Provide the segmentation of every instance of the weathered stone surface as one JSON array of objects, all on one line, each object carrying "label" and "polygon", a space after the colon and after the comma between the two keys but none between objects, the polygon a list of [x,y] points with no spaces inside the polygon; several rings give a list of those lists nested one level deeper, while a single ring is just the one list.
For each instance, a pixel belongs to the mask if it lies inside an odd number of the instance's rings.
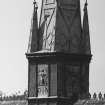
[{"label": "weathered stone surface", "polygon": [[75,1],[71,0],[61,0],[63,1],[58,1],[58,5],[59,4],[57,9],[56,26],[55,41],[55,50],[58,51],[63,51],[71,53],[80,53],[80,49],[81,33],[82,35],[81,30],[81,22],[80,9],[80,5],[79,0],[73,0]]},{"label": "weathered stone surface", "polygon": [[29,97],[36,97],[36,93],[37,95],[36,90],[37,92],[36,87],[36,65],[34,64],[30,64],[29,66],[29,70],[28,74],[29,72],[28,76],[29,74],[28,78],[29,82],[28,80],[28,87],[29,93]]},{"label": "weathered stone surface", "polygon": [[[38,52],[35,52],[26,54],[29,61],[29,88],[28,86],[29,92],[29,101],[28,99],[29,104],[48,105],[48,104],[67,105],[75,103],[79,98],[85,98],[89,92],[89,64],[91,59],[91,55],[90,50],[90,44],[88,34],[88,29],[85,28],[89,28],[87,22],[88,21],[84,21],[84,28],[82,29],[81,23],[80,4],[80,0],[42,0],[42,5],[41,14],[38,32],[38,37],[34,36],[31,43],[32,45],[33,50],[35,51],[37,44],[36,39],[38,42]],[[43,85],[44,86],[40,85],[44,89],[39,89],[39,80],[42,81],[42,76],[41,72],[39,77],[37,72],[41,70],[38,69],[38,65],[43,65],[47,65],[47,71],[49,72],[46,72],[47,78],[47,83],[46,87],[43,81]],[[46,71],[44,67],[45,66],[41,67],[42,71]],[[45,87],[47,90],[47,94],[43,94],[45,91]],[[39,92],[38,89],[44,91]],[[85,32],[87,36],[85,38]],[[35,45],[35,50],[34,48]],[[38,94],[41,93],[40,95]]]}]

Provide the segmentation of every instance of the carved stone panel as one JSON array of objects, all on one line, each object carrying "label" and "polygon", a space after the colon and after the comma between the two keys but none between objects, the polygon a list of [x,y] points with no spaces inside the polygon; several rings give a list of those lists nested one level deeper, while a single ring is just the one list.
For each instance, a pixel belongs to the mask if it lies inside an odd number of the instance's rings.
[{"label": "carved stone panel", "polygon": [[47,97],[48,95],[48,65],[38,65],[38,97]]},{"label": "carved stone panel", "polygon": [[44,14],[45,18],[46,22],[45,21],[45,26],[43,36],[43,48],[41,49],[48,50],[52,50],[50,51],[54,50],[55,38],[55,20],[56,20],[55,16],[56,10],[54,9],[45,9],[44,12],[45,16]]},{"label": "carved stone panel", "polygon": [[42,5],[42,9],[41,14],[39,27],[40,35],[40,45],[43,47],[40,49],[44,50],[54,51],[52,50],[54,50],[55,40],[55,31],[56,17],[56,2],[55,1],[57,0],[45,0]]}]

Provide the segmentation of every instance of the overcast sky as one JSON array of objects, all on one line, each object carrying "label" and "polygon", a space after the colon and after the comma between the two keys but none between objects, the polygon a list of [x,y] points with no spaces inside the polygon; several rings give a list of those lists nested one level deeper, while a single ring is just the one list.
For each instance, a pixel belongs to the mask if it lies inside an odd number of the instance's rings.
[{"label": "overcast sky", "polygon": [[[25,56],[25,53],[27,50],[28,43],[30,31],[31,21],[33,9],[33,1],[31,0],[1,0],[0,3],[0,90],[1,90],[6,93],[13,93],[19,90],[24,91],[27,87],[28,81],[27,83],[28,77],[28,67],[27,60]],[[90,67],[90,91],[91,93],[96,92],[101,92],[99,91],[105,92],[105,11],[105,0],[88,0],[88,7],[89,17],[90,29],[91,47],[93,56]],[[81,8],[83,11],[83,7],[85,0],[81,0]],[[41,0],[37,0],[39,6]],[[39,8],[40,10],[40,5]]]}]

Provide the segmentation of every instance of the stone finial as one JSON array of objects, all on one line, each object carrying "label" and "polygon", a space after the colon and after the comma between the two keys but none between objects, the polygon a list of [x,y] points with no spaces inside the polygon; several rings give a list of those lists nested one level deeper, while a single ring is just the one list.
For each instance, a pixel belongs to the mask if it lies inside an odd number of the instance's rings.
[{"label": "stone finial", "polygon": [[91,99],[91,95],[92,94],[88,93],[88,98]]},{"label": "stone finial", "polygon": [[97,98],[97,94],[95,92],[93,95],[93,99],[96,99]]},{"label": "stone finial", "polygon": [[104,92],[103,98],[105,99],[105,94]]},{"label": "stone finial", "polygon": [[34,3],[34,9],[36,9],[37,11],[38,7],[36,0],[34,0],[33,5]]},{"label": "stone finial", "polygon": [[99,100],[102,99],[102,94],[101,91],[98,95]]}]

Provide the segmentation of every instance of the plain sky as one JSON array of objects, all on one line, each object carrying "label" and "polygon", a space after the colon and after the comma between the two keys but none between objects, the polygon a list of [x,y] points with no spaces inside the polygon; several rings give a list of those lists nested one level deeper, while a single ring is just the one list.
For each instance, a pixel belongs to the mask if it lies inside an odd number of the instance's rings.
[{"label": "plain sky", "polygon": [[[25,53],[27,50],[29,37],[30,33],[31,21],[33,9],[33,1],[31,0],[1,0],[0,3],[0,90],[8,94],[14,93],[18,91],[19,91],[23,92],[26,88],[27,90],[28,78],[28,63],[26,58]],[[100,90],[103,94],[105,91],[105,11],[105,0],[88,0],[88,5],[89,21],[90,29],[91,47],[93,56],[92,59],[90,66],[90,91],[91,93],[96,92],[100,92]],[[81,0],[81,12],[83,15],[83,8],[85,1],[86,0]],[[37,0],[39,7],[38,14],[40,10],[40,8],[41,0]]]}]

